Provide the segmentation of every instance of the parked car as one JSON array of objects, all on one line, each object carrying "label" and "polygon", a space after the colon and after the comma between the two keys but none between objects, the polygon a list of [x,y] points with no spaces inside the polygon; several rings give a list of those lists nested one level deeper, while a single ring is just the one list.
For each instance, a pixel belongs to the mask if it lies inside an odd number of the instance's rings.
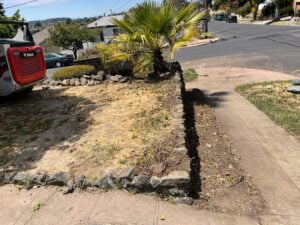
[{"label": "parked car", "polygon": [[227,17],[226,22],[227,23],[237,23],[237,16],[231,16],[231,15]]},{"label": "parked car", "polygon": [[73,63],[74,59],[75,58],[71,55],[67,55],[54,53],[47,53],[49,54],[45,54],[45,59],[47,68],[55,67],[59,67],[71,65]]},{"label": "parked car", "polygon": [[227,17],[225,13],[217,13],[219,14],[215,14],[213,18],[213,20],[218,21],[226,21]]}]

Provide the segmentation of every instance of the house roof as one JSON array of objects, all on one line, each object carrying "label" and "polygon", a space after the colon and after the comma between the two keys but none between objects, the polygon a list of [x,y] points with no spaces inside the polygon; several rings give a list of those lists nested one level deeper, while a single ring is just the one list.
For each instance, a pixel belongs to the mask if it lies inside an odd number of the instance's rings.
[{"label": "house roof", "polygon": [[114,16],[110,16],[102,17],[99,19],[89,24],[88,25],[89,28],[103,27],[116,26],[112,23],[112,19],[123,19],[124,17],[124,15],[118,15]]}]

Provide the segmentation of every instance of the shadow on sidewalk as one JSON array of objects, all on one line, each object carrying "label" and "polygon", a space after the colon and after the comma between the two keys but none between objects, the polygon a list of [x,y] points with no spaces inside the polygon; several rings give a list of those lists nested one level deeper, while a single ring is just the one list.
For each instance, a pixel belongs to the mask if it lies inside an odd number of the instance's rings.
[{"label": "shadow on sidewalk", "polygon": [[224,96],[226,96],[230,94],[230,92],[222,91],[216,92],[210,93],[212,94],[207,94],[205,90],[204,91],[197,89],[190,89],[192,90],[187,90],[187,91],[191,97],[192,98],[194,99],[194,104],[199,105],[208,105],[211,107],[218,107],[220,106],[222,102],[226,101],[224,98]]}]

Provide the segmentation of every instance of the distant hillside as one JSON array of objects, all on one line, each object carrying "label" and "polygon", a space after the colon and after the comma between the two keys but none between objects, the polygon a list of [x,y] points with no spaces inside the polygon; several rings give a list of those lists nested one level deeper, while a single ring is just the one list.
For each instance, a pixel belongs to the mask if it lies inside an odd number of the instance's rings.
[{"label": "distant hillside", "polygon": [[34,27],[36,24],[40,24],[42,26],[40,27],[46,28],[50,26],[56,24],[54,23],[70,21],[75,22],[86,24],[90,23],[100,18],[102,16],[97,16],[99,17],[89,17],[73,19],[68,18],[64,17],[60,18],[54,18],[43,20],[38,20],[30,21],[28,22],[31,29],[36,28]]},{"label": "distant hillside", "polygon": [[41,20],[30,21],[28,22],[30,27],[34,27],[35,24],[39,23],[44,27],[45,27],[49,26],[58,22],[67,22],[65,21],[69,20],[69,18],[65,18],[63,17],[61,18],[53,18],[49,19]]}]

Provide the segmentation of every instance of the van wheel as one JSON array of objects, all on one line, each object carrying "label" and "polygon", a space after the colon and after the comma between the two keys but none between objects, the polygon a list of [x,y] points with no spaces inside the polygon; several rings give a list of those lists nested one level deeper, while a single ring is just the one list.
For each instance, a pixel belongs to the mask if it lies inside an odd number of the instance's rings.
[{"label": "van wheel", "polygon": [[59,68],[63,65],[59,62],[56,62],[56,67]]}]

